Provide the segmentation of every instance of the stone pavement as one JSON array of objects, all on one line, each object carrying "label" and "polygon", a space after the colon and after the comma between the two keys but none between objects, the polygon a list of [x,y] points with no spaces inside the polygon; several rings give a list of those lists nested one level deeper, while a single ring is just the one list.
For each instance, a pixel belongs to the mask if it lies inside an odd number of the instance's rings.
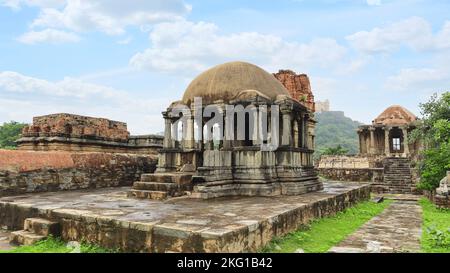
[{"label": "stone pavement", "polygon": [[330,249],[329,252],[336,253],[386,253],[409,252],[420,253],[420,243],[422,219],[422,210],[417,201],[403,200],[396,200],[380,214],[370,220],[354,233],[349,236],[343,241],[336,246]]},{"label": "stone pavement", "polygon": [[370,186],[352,183],[336,183],[326,182],[322,191],[293,196],[255,197],[236,197],[218,198],[210,200],[195,199],[187,197],[174,198],[162,201],[127,198],[129,187],[32,194],[0,198],[0,225],[6,226],[11,230],[23,230],[25,218],[41,218],[59,222],[61,226],[62,238],[67,241],[77,241],[84,240],[109,248],[119,248],[127,252],[255,252],[276,236],[281,236],[317,218],[333,215],[338,212],[370,197]]},{"label": "stone pavement", "polygon": [[9,242],[9,238],[10,232],[2,229],[0,229],[0,251],[6,251],[12,249],[13,247]]}]

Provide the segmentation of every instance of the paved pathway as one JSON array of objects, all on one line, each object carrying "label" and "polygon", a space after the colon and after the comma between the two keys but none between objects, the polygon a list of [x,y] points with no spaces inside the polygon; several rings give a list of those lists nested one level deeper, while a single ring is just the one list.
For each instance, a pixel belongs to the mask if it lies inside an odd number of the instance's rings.
[{"label": "paved pathway", "polygon": [[367,222],[358,230],[336,246],[330,249],[330,252],[338,253],[342,252],[346,253],[351,252],[362,253],[374,252],[372,253],[383,252],[420,252],[420,243],[422,219],[422,210],[417,201],[403,200],[396,200],[380,214]]}]

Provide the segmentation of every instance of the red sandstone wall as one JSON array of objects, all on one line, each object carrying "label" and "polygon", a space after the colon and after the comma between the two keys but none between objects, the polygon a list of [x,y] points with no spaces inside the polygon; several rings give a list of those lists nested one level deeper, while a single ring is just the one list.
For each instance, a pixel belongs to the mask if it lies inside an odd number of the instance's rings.
[{"label": "red sandstone wall", "polygon": [[305,74],[297,74],[290,70],[279,70],[279,72],[273,74],[285,87],[289,92],[292,98],[297,100],[304,105],[313,112],[315,112],[315,105],[314,98],[311,87],[309,77]]},{"label": "red sandstone wall", "polygon": [[66,168],[70,168],[75,166],[71,153],[67,152],[36,152],[30,151],[8,150],[0,150],[0,171],[20,172],[37,170],[45,168],[59,169]]},{"label": "red sandstone wall", "polygon": [[154,172],[157,162],[157,156],[153,155],[120,154],[104,153],[81,153],[59,152],[44,152],[0,150],[0,196],[21,194],[24,193],[53,191],[122,186],[130,186],[134,182],[140,179],[140,174]]}]

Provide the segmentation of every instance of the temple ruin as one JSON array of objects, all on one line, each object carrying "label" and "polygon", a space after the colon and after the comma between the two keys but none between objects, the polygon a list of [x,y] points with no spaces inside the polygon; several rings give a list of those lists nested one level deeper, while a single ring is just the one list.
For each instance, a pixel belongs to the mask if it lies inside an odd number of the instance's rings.
[{"label": "temple ruin", "polygon": [[417,192],[416,185],[418,178],[417,170],[413,168],[414,163],[419,152],[422,147],[420,142],[412,142],[407,139],[411,131],[415,129],[419,121],[417,117],[404,107],[397,105],[389,107],[385,110],[369,125],[363,125],[359,127],[357,132],[359,137],[360,151],[358,155],[354,156],[322,156],[319,163],[319,170],[320,174],[327,178],[340,181],[364,181],[371,182],[372,192],[407,193],[413,193]]},{"label": "temple ruin", "polygon": [[[164,136],[130,136],[125,123],[105,119],[66,114],[56,114],[33,118],[33,123],[24,129],[17,151],[0,150],[0,224],[12,231],[10,241],[21,244],[30,244],[51,235],[60,237],[66,241],[80,241],[129,252],[256,252],[276,237],[283,236],[320,217],[330,216],[370,197],[370,188],[367,184],[320,182],[313,161],[315,135],[314,98],[308,77],[289,70],[283,70],[273,75],[254,65],[242,62],[233,62],[216,66],[202,73],[189,84],[181,100],[173,102],[162,114],[165,122]],[[39,228],[42,224],[52,228],[53,232],[44,233]]]},{"label": "temple ruin", "polygon": [[120,153],[147,154],[157,154],[157,149],[162,148],[163,136],[151,135],[131,136],[127,129],[127,123],[115,121],[103,118],[98,118],[62,113],[43,116],[34,117],[31,125],[25,127],[22,132],[22,137],[17,141],[19,150],[38,151],[57,151],[80,152],[97,152]]},{"label": "temple ruin", "polygon": [[360,147],[360,154],[392,156],[398,156],[407,157],[417,154],[419,147],[419,143],[409,143],[407,134],[416,128],[417,122],[417,117],[408,110],[403,107],[398,105],[395,105],[388,108],[384,111],[375,119],[373,121],[371,125],[366,125],[360,126],[358,131]]},{"label": "temple ruin", "polygon": [[[159,151],[159,160],[156,173],[143,175],[141,181],[135,183],[128,195],[142,198],[163,199],[169,196],[179,196],[190,190],[192,197],[207,198],[238,195],[254,196],[295,195],[319,190],[323,187],[319,181],[313,163],[315,121],[313,117],[314,103],[307,75],[294,76],[293,72],[280,72],[277,76],[283,78],[283,82],[299,92],[293,97],[289,92],[273,75],[254,65],[242,62],[233,62],[216,66],[202,73],[190,83],[180,101],[173,102],[163,114],[165,125],[164,147]],[[224,117],[213,126],[207,122],[213,118],[202,118],[199,125],[194,119],[196,111],[204,111],[211,106],[215,106],[221,114],[226,112],[227,105],[235,107],[240,105],[248,109],[260,109]],[[272,127],[263,121],[260,106],[279,105],[280,115],[277,121],[281,127],[277,133]],[[178,123],[183,115],[172,115],[175,108],[186,106],[189,117],[182,126],[182,141],[178,137]],[[280,146],[270,151],[261,150],[262,145],[268,145],[274,141]],[[238,122],[245,120],[245,134],[239,139]],[[267,107],[267,122],[274,123],[272,109]],[[220,137],[216,140],[205,140],[207,135],[218,133]],[[201,98],[203,105],[201,109],[196,109],[195,98]],[[267,128],[267,139],[262,139],[262,126]],[[309,94],[303,104],[297,98],[304,94]],[[205,138],[195,134],[194,128],[198,129]],[[249,120],[255,121],[255,127]]]}]

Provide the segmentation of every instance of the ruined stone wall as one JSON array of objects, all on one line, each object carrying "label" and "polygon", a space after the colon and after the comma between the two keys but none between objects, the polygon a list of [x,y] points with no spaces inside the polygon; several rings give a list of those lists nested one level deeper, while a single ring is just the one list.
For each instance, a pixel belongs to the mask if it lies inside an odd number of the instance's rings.
[{"label": "ruined stone wall", "polygon": [[381,157],[369,156],[322,156],[319,162],[318,170],[321,176],[331,180],[342,181],[379,182],[383,182],[383,165]]},{"label": "ruined stone wall", "polygon": [[63,113],[43,116],[33,118],[33,124],[23,129],[21,138],[17,141],[18,145],[18,149],[32,151],[58,151],[81,152],[133,153],[140,154],[157,154],[157,150],[162,147],[163,137],[155,135],[131,136],[127,130],[127,124],[122,122],[114,121],[102,118],[96,118]]},{"label": "ruined stone wall", "polygon": [[134,182],[139,180],[141,174],[152,172],[156,169],[157,157],[153,155],[116,154],[108,153],[82,153],[60,152],[43,152],[21,151],[0,150],[0,196],[23,194],[24,193],[71,190],[121,186],[130,186]]},{"label": "ruined stone wall", "polygon": [[337,181],[362,182],[383,182],[383,168],[363,168],[359,169],[355,168],[319,168],[319,175],[330,180]]},{"label": "ruined stone wall", "polygon": [[103,118],[96,118],[70,114],[62,113],[36,117],[33,118],[33,124],[24,128],[22,134],[23,137],[53,137],[58,136],[72,138],[90,138],[100,140],[119,142],[127,142],[128,140],[129,134],[126,123],[111,120]]},{"label": "ruined stone wall", "polygon": [[290,70],[279,70],[279,72],[273,74],[285,87],[290,93],[291,97],[297,100],[301,103],[305,105],[307,108],[313,112],[315,112],[315,108],[314,95],[313,95],[309,78],[306,74],[297,74]]}]

